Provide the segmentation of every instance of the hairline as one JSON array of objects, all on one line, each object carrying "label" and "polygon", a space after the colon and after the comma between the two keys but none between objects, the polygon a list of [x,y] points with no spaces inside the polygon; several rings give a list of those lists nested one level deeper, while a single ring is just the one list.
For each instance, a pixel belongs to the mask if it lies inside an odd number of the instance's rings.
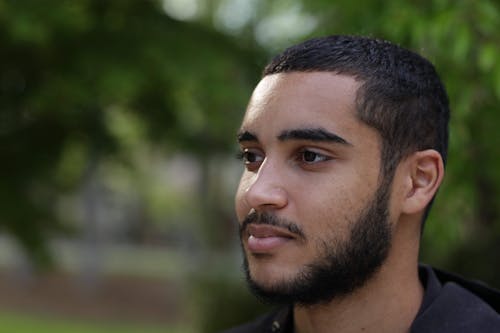
[{"label": "hairline", "polygon": [[[367,126],[375,130],[379,136],[380,142],[379,152],[380,154],[380,159],[379,186],[385,185],[390,186],[394,177],[396,168],[403,159],[411,154],[410,149],[397,156],[397,161],[390,161],[391,156],[387,156],[387,153],[390,152],[389,143],[384,137],[382,133],[379,129],[368,122],[362,117],[362,112],[367,108],[362,105],[366,103],[366,86],[369,82],[368,78],[363,78],[360,74],[350,70],[334,69],[336,70],[318,69],[287,69],[287,70],[269,73],[263,72],[261,78],[262,79],[268,76],[276,74],[305,73],[329,73],[336,75],[349,77],[355,80],[358,84],[354,98],[354,114],[357,119]],[[389,165],[390,162],[397,162],[397,163]]]}]

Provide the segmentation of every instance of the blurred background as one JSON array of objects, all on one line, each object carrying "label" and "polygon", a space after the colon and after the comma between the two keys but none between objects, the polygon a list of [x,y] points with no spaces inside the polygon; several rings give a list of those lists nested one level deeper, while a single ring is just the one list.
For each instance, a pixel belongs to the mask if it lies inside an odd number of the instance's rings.
[{"label": "blurred background", "polygon": [[236,159],[235,133],[254,85],[258,82],[261,70],[273,54],[294,43],[312,36],[335,34],[360,34],[385,38],[423,54],[435,64],[448,89],[452,110],[450,154],[445,181],[425,228],[421,260],[500,287],[500,90],[500,4],[492,0],[364,1],[362,6],[351,0],[82,0],[74,1],[0,0],[0,323],[0,332],[214,332],[253,317],[263,309],[246,291],[240,267],[240,256],[233,207],[233,196],[242,167]]}]

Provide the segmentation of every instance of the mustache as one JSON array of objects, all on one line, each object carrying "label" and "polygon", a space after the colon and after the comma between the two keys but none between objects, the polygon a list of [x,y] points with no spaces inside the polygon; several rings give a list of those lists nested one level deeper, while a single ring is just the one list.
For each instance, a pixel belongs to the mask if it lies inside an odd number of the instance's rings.
[{"label": "mustache", "polygon": [[269,225],[285,229],[303,239],[305,239],[305,235],[301,228],[295,223],[289,220],[281,218],[272,213],[266,212],[259,213],[254,210],[248,214],[242,222],[240,226],[240,237],[242,237],[249,224],[254,224]]}]

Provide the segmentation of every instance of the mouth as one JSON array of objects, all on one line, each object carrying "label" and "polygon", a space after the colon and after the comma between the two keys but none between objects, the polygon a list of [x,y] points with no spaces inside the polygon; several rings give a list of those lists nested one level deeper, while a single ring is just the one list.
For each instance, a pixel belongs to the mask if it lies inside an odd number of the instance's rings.
[{"label": "mouth", "polygon": [[247,246],[249,251],[256,254],[268,253],[293,240],[296,239],[296,235],[284,229],[269,225],[255,224],[249,224],[247,230]]}]

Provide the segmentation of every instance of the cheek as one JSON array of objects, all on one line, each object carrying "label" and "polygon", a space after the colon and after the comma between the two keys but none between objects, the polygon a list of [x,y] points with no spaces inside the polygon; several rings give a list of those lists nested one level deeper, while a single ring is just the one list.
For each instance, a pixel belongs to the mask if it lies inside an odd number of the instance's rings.
[{"label": "cheek", "polygon": [[246,205],[245,195],[247,187],[247,183],[244,178],[243,176],[240,181],[239,185],[236,191],[235,198],[235,208],[238,221],[240,222],[248,215],[249,209],[247,203]]},{"label": "cheek", "polygon": [[320,238],[324,235],[336,234],[338,239],[343,239],[349,230],[349,226],[356,218],[359,213],[363,200],[354,200],[347,191],[338,188],[333,190],[332,189],[314,192],[322,194],[318,195],[310,193],[303,196],[302,207],[308,207],[307,211],[302,211],[301,214],[305,220],[310,221],[306,227],[310,233],[315,235]]}]

